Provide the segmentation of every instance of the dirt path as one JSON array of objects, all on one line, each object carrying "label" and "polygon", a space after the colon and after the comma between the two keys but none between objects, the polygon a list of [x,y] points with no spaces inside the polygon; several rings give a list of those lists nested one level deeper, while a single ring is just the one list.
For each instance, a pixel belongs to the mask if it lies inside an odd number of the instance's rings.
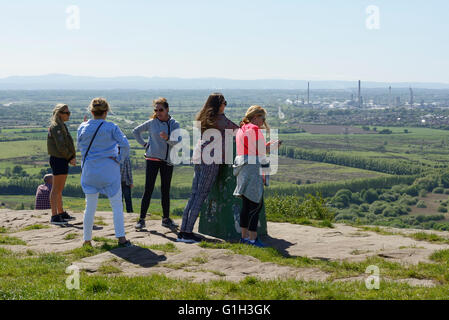
[{"label": "dirt path", "polygon": [[[174,244],[176,248],[175,252],[167,252],[152,250],[139,246],[131,248],[119,248],[77,261],[74,264],[90,273],[98,273],[100,268],[107,266],[122,270],[120,274],[132,276],[159,273],[175,278],[189,279],[193,281],[225,280],[239,281],[249,275],[264,279],[291,278],[321,281],[326,280],[329,275],[318,268],[298,268],[263,262],[252,257],[239,255],[224,249],[205,249],[196,244],[187,244],[175,242],[177,234],[161,226],[160,220],[147,220],[147,232],[137,232],[133,229],[137,215],[125,213],[125,228],[129,239],[137,245]],[[428,258],[435,250],[449,249],[449,245],[436,244],[415,240],[399,235],[382,235],[341,224],[335,224],[335,228],[331,229],[281,223],[268,223],[268,231],[270,235],[264,242],[277,249],[286,256],[297,256],[334,261],[361,261],[370,256],[380,256],[388,260],[408,264],[416,264],[420,262],[431,262]],[[25,241],[28,245],[4,245],[0,246],[16,251],[32,250],[38,252],[62,252],[80,247],[82,243],[82,213],[73,213],[76,218],[71,227],[63,228],[49,224],[49,213],[35,211],[28,211],[0,210],[0,227],[7,228],[11,233],[6,235],[19,238]],[[96,216],[97,222],[93,232],[93,237],[102,237],[115,239],[111,212],[97,212]],[[430,280],[403,279],[413,285],[433,286]],[[48,228],[24,231],[23,228],[38,224],[48,226]],[[448,232],[432,232],[449,238]],[[207,236],[208,241],[222,241]],[[349,280],[362,280],[363,276]],[[404,233],[404,230],[396,230]]]}]

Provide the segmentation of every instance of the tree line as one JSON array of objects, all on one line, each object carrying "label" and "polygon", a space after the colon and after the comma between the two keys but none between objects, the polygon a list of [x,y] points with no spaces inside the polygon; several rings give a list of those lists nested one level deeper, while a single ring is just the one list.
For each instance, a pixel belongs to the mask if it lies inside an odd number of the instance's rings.
[{"label": "tree line", "polygon": [[338,153],[330,151],[310,150],[289,146],[281,146],[279,149],[279,155],[289,157],[289,158],[313,161],[333,164],[380,172],[397,175],[411,175],[418,174],[429,168],[429,166],[424,164],[417,164],[402,160],[394,159],[375,159],[348,154]]}]

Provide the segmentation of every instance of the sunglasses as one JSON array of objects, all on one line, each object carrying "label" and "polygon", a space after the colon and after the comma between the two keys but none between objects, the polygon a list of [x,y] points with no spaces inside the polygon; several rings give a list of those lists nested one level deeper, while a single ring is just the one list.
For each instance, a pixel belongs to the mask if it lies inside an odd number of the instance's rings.
[{"label": "sunglasses", "polygon": [[65,112],[60,112],[61,114],[65,114],[69,115],[72,113],[69,111],[63,111]]},{"label": "sunglasses", "polygon": [[161,112],[165,110],[162,108],[158,109],[154,109],[154,112]]}]

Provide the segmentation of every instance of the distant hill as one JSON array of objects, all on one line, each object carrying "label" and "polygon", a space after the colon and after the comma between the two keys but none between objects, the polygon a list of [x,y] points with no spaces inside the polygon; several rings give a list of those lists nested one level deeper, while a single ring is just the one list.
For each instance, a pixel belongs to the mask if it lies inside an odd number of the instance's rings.
[{"label": "distant hill", "polygon": [[[132,76],[126,77],[111,77],[107,78],[84,76],[76,76],[60,74],[49,74],[38,76],[13,76],[0,79],[0,90],[56,90],[60,89],[75,90],[87,90],[94,89],[98,90],[119,89],[138,89],[142,90],[153,89],[176,89],[180,90],[211,89],[274,89],[295,90],[307,88],[307,80],[299,80],[266,79],[256,80],[238,80],[219,78],[191,78],[193,79],[179,78],[147,77]],[[386,88],[391,85],[394,88],[407,88],[411,86],[415,88],[438,89],[449,89],[449,83],[404,83],[366,82],[362,80],[362,84],[363,88]],[[357,81],[311,81],[311,89],[348,89],[357,87]]]}]

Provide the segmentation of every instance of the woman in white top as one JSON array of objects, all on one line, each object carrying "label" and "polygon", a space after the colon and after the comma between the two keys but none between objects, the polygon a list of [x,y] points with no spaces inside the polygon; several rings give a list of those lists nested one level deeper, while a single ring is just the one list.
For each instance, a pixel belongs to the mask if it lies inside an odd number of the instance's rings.
[{"label": "woman in white top", "polygon": [[86,195],[86,207],[84,215],[84,245],[91,245],[93,223],[99,195],[99,193],[105,194],[109,198],[113,213],[115,234],[118,239],[119,246],[129,247],[131,244],[125,237],[121,184],[120,164],[125,160],[129,153],[129,144],[127,138],[121,131],[118,126],[111,122],[105,121],[109,110],[110,110],[108,102],[102,98],[96,98],[92,100],[89,108],[94,118],[81,124],[78,129],[78,146],[82,155],[82,166],[81,185],[83,190]]}]

